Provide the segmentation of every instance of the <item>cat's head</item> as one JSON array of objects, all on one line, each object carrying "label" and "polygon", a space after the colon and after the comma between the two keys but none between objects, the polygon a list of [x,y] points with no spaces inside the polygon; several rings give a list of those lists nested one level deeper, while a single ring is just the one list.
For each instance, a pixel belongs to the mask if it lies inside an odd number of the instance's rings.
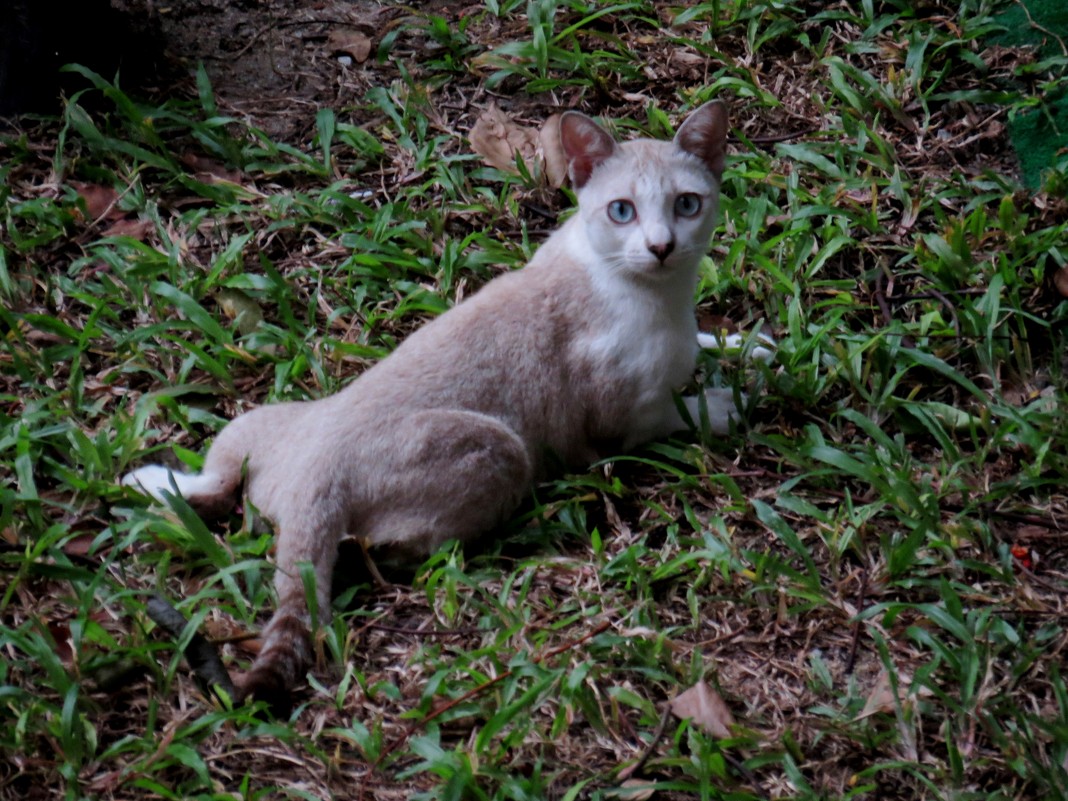
[{"label": "cat's head", "polygon": [[560,121],[561,144],[568,159],[570,177],[579,197],[579,212],[588,241],[598,260],[613,270],[656,277],[694,270],[708,247],[715,220],[726,145],[727,117],[724,106],[717,101],[702,106],[687,118],[671,142],[642,139],[619,145],[589,117],[577,112],[565,112]]}]

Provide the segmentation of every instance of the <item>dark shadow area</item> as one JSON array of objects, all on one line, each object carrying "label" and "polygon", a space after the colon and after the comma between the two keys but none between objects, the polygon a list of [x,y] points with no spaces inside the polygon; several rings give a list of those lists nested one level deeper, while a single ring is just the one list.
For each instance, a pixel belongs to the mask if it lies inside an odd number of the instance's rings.
[{"label": "dark shadow area", "polygon": [[112,7],[108,0],[8,0],[0,17],[0,117],[7,118],[26,113],[52,114],[60,111],[60,98],[86,87],[87,83],[79,74],[60,71],[63,65],[75,63],[83,65],[109,79],[120,73],[123,90],[137,93],[139,88],[152,86],[166,77],[170,70],[165,59],[162,35],[149,11],[125,13]]}]

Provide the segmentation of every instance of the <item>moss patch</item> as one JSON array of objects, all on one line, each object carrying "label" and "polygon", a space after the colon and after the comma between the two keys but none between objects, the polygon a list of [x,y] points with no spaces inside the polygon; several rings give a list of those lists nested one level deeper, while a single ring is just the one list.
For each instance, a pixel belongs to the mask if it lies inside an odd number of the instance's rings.
[{"label": "moss patch", "polygon": [[[1044,173],[1060,161],[1068,158],[1068,93],[1059,91],[1042,98],[1040,104],[1033,109],[1015,116],[1009,123],[1009,132],[1019,160],[1021,178],[1028,187],[1037,188],[1041,186]],[[1008,46],[1034,46],[1040,58],[1050,58],[1064,55],[1063,47],[1068,38],[1068,4],[1063,0],[1022,0],[998,16],[997,20],[1006,30],[993,39],[992,43]]]}]

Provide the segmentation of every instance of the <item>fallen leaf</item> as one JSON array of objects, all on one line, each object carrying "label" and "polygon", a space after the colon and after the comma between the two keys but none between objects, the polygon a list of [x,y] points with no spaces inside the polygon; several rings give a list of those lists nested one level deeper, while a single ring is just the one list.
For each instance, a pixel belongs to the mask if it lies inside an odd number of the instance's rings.
[{"label": "fallen leaf", "polygon": [[1055,286],[1062,296],[1068,297],[1068,267],[1062,267],[1055,273],[1053,278]]},{"label": "fallen leaf", "polygon": [[644,780],[631,778],[624,781],[618,787],[606,791],[605,796],[612,798],[621,799],[621,801],[646,801],[654,795],[656,787],[655,783]]},{"label": "fallen leaf", "polygon": [[838,193],[840,197],[845,197],[861,205],[868,205],[872,203],[874,199],[873,195],[873,191],[871,187],[865,187],[857,189],[843,190]]},{"label": "fallen leaf", "polygon": [[241,185],[243,176],[241,172],[227,169],[221,162],[188,151],[179,158],[181,162],[195,172],[195,177],[204,184],[216,184],[222,182]]},{"label": "fallen leaf", "polygon": [[912,682],[910,674],[898,672],[897,681],[898,694],[895,698],[889,674],[885,668],[880,672],[861,712],[854,720],[859,720],[878,713],[892,713],[900,706],[905,706],[911,703],[916,697],[927,697],[931,695],[931,690],[926,687],[911,687]]},{"label": "fallen leaf", "polygon": [[258,303],[250,296],[238,289],[224,288],[218,291],[216,299],[224,314],[233,321],[241,335],[248,335],[258,327],[263,320],[263,313]]},{"label": "fallen leaf", "polygon": [[[878,676],[862,711],[855,719],[859,720],[881,712],[886,713],[893,712],[896,706],[894,694],[888,672],[884,668]],[[901,677],[899,677],[899,689],[901,685]]]},{"label": "fallen leaf", "polygon": [[369,58],[373,44],[368,36],[358,31],[350,28],[339,28],[331,31],[328,37],[327,43],[331,53],[341,53],[349,55],[357,63],[362,63]]},{"label": "fallen leaf", "polygon": [[55,644],[55,649],[54,653],[58,657],[65,667],[69,668],[73,666],[74,658],[74,653],[72,643],[72,638],[69,625],[63,621],[51,621],[47,623],[50,634]]},{"label": "fallen leaf", "polygon": [[210,617],[203,620],[202,627],[204,635],[215,643],[246,641],[252,639],[247,628],[239,624],[232,619],[227,617],[214,618]]},{"label": "fallen leaf", "polygon": [[154,225],[151,221],[138,219],[120,219],[115,222],[103,232],[103,236],[108,237],[124,236],[140,241],[144,241],[149,231],[153,229]]},{"label": "fallen leaf", "polygon": [[688,718],[714,736],[720,738],[731,737],[731,727],[735,725],[735,721],[726,703],[718,693],[704,681],[701,681],[671,700],[671,712],[680,718]]},{"label": "fallen leaf", "polygon": [[731,319],[725,316],[712,313],[703,309],[699,309],[698,314],[698,327],[700,331],[712,333],[718,336],[725,334],[729,334],[738,332],[739,328]]},{"label": "fallen leaf", "polygon": [[672,56],[673,60],[685,66],[692,67],[702,66],[708,62],[707,58],[697,53],[691,52],[685,49],[677,49]]},{"label": "fallen leaf", "polygon": [[554,188],[561,188],[568,179],[568,161],[560,137],[560,114],[553,114],[544,123],[538,134],[538,152],[544,164],[544,174],[550,186]]},{"label": "fallen leaf", "polygon": [[468,69],[477,74],[483,74],[491,70],[496,70],[512,66],[512,62],[505,58],[491,51],[485,51],[474,56],[467,61],[467,65]]},{"label": "fallen leaf", "polygon": [[900,236],[907,234],[914,226],[918,218],[921,208],[921,201],[918,199],[914,199],[903,209],[901,217],[896,227],[896,233]]},{"label": "fallen leaf", "polygon": [[535,129],[518,125],[492,103],[479,116],[469,134],[469,140],[474,151],[483,158],[486,163],[503,171],[518,174],[515,162],[518,153],[528,165],[533,163],[537,153],[539,141],[539,134]]},{"label": "fallen leaf", "polygon": [[88,219],[92,221],[105,218],[110,220],[121,219],[126,213],[117,207],[119,193],[113,187],[77,182],[71,183],[85,204]]},{"label": "fallen leaf", "polygon": [[87,557],[91,549],[91,547],[96,537],[95,533],[83,533],[70,538],[63,546],[63,552],[69,556],[83,557]]}]

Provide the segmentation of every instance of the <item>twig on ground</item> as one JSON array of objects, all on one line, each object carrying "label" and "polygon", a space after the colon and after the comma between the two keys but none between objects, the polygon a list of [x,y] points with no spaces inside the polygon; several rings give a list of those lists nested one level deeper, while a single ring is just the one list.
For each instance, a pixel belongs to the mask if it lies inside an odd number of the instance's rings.
[{"label": "twig on ground", "polygon": [[652,738],[639,758],[634,764],[620,771],[618,778],[620,782],[625,781],[640,772],[656,749],[666,730],[671,714],[671,704],[665,704],[660,720]]},{"label": "twig on ground", "polygon": [[[232,680],[221,660],[215,645],[198,632],[194,632],[188,644],[182,653],[196,677],[202,681],[214,692],[221,690],[232,700],[236,697],[235,690]],[[150,619],[177,641],[181,638],[188,624],[187,619],[159,594],[153,594],[146,603],[146,612]]]},{"label": "twig on ground", "polygon": [[[852,640],[848,657],[844,669],[846,675],[851,675],[855,667],[860,640],[863,629],[862,623],[858,620],[853,625],[853,631]],[[867,571],[862,569],[860,573],[860,583],[856,606],[858,615],[863,612],[866,601],[866,596],[868,581],[868,576]]]}]

